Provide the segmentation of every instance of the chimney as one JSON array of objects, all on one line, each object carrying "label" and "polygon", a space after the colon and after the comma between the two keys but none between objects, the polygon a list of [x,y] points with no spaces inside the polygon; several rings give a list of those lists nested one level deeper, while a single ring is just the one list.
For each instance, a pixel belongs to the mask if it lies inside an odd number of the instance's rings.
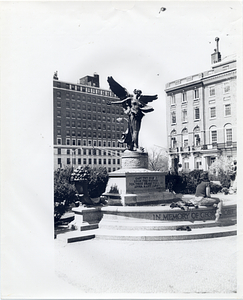
[{"label": "chimney", "polygon": [[211,63],[213,64],[221,61],[221,55],[219,51],[219,38],[217,37],[215,38],[216,44],[216,49],[214,49],[214,53],[212,54],[211,55]]}]

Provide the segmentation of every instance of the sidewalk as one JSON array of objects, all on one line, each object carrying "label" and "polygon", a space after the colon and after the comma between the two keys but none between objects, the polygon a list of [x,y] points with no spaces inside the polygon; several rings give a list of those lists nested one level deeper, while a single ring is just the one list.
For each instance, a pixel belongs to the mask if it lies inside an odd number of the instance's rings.
[{"label": "sidewalk", "polygon": [[57,240],[55,241],[56,257],[56,274],[60,281],[70,285],[70,291],[74,288],[81,293],[103,293],[107,294],[114,293],[170,293],[174,294],[183,293],[230,293],[236,293],[237,289],[237,276],[236,272],[237,260],[237,249],[236,242],[237,236],[220,238],[188,241],[145,242],[141,241],[118,241],[92,240],[70,244],[65,244]]}]

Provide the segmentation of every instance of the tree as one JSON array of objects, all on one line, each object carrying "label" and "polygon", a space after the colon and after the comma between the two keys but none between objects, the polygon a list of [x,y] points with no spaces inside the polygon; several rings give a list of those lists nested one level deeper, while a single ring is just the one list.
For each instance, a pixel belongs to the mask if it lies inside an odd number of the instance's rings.
[{"label": "tree", "polygon": [[231,174],[233,158],[229,158],[225,156],[220,156],[216,161],[212,163],[209,169],[209,172],[211,179],[215,180],[219,180],[222,186],[228,188],[230,187],[231,180],[230,178],[230,174]]},{"label": "tree", "polygon": [[149,170],[154,171],[158,171],[167,172],[168,170],[168,160],[169,162],[168,154],[163,149],[151,148],[148,152],[148,165]]}]

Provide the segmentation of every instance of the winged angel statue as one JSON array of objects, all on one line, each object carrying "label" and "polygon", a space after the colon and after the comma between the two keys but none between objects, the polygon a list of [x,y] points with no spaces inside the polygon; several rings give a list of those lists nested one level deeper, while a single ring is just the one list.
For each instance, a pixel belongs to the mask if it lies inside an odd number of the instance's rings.
[{"label": "winged angel statue", "polygon": [[123,108],[124,112],[128,117],[128,126],[127,130],[123,134],[120,140],[117,141],[120,143],[126,143],[128,150],[135,151],[139,151],[138,140],[139,133],[141,126],[141,121],[145,113],[152,112],[154,109],[150,106],[146,104],[153,101],[159,97],[156,95],[142,95],[142,90],[134,90],[134,95],[131,94],[111,77],[108,77],[107,81],[108,81],[111,90],[114,94],[120,98],[120,100],[113,102],[108,103],[111,104],[121,104]]}]

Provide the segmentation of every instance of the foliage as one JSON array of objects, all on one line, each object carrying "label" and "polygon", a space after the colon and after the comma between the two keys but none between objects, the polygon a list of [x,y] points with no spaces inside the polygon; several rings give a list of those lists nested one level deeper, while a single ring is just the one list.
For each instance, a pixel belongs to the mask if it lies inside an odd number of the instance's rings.
[{"label": "foliage", "polygon": [[67,168],[55,170],[54,173],[54,217],[55,223],[58,222],[61,217],[69,208],[72,203],[74,203],[75,199],[76,190],[74,186],[69,182],[70,176],[72,172],[72,168],[68,167],[65,167]]},{"label": "foliage", "polygon": [[93,198],[100,197],[105,191],[109,176],[107,171],[106,168],[102,167],[98,168],[91,168],[87,166],[88,167],[86,167],[89,174],[89,179],[88,188],[90,197]]},{"label": "foliage", "polygon": [[158,150],[154,148],[151,148],[149,152],[148,161],[149,167],[148,165],[149,170],[154,171],[158,171],[167,172],[168,170],[168,155],[163,151],[165,150],[161,149]]},{"label": "foliage", "polygon": [[216,184],[212,182],[210,182],[210,193],[212,194],[216,194],[222,190],[222,185]]},{"label": "foliage", "polygon": [[108,173],[106,169],[107,168],[102,167],[98,168],[92,168],[88,166],[82,167],[81,166],[76,169],[73,172],[70,177],[70,182],[73,183],[78,181],[87,180],[88,182],[88,187],[89,195],[91,198],[95,198],[100,197],[105,190],[107,182],[108,182]]},{"label": "foliage", "polygon": [[181,193],[181,191],[185,190],[187,184],[185,176],[181,176],[168,173],[165,177],[165,181],[166,189],[169,189],[170,192]]},{"label": "foliage", "polygon": [[231,180],[232,166],[233,158],[229,159],[229,158],[224,156],[220,156],[214,163],[212,163],[209,169],[210,178],[213,180],[217,180],[221,182],[222,187],[229,188],[230,186]]},{"label": "foliage", "polygon": [[100,196],[104,193],[108,179],[108,174],[106,168],[91,168],[88,166],[80,167],[72,172],[72,168],[68,167],[63,169],[59,169],[54,172],[54,217],[55,223],[59,221],[62,215],[69,210],[71,206],[75,204],[76,199],[75,194],[77,193],[76,189],[74,185],[75,181],[82,180],[88,180],[88,188],[89,194],[91,198],[96,198]]}]

